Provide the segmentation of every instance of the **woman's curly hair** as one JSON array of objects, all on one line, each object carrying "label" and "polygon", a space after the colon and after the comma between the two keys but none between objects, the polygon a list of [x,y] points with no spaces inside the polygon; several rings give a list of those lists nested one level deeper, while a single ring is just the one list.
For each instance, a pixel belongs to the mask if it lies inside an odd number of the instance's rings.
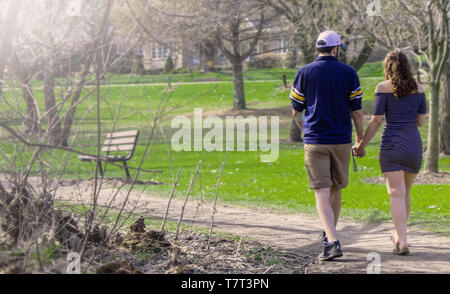
[{"label": "woman's curly hair", "polygon": [[400,98],[410,95],[410,94],[418,91],[418,85],[413,76],[411,72],[411,67],[407,56],[401,50],[395,50],[388,53],[383,63],[385,79],[391,81],[395,97]]}]

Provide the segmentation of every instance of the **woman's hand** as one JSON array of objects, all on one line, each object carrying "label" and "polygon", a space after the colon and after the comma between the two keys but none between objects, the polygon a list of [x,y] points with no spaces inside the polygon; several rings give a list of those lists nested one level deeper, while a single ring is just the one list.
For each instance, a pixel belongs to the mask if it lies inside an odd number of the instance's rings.
[{"label": "woman's hand", "polygon": [[366,152],[365,148],[361,145],[361,142],[355,144],[352,148],[355,156],[359,158],[366,156]]}]

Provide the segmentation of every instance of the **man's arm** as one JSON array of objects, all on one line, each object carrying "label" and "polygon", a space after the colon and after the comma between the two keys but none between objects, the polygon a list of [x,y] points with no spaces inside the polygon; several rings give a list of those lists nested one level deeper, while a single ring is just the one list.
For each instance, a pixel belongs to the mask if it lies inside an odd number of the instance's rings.
[{"label": "man's arm", "polygon": [[303,135],[303,122],[304,114],[302,110],[301,112],[294,109],[292,109],[292,114],[293,118],[300,130]]},{"label": "man's arm", "polygon": [[351,114],[355,127],[356,131],[356,142],[357,144],[360,143],[363,137],[363,112],[360,108],[360,110],[352,111]]}]

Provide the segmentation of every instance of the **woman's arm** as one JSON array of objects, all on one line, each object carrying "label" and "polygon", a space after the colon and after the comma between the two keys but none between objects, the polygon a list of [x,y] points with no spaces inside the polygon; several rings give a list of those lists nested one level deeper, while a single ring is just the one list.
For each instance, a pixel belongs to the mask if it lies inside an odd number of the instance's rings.
[{"label": "woman's arm", "polygon": [[354,149],[356,154],[355,155],[359,157],[365,156],[365,147],[367,146],[378,130],[383,121],[383,119],[384,115],[372,115],[372,118],[361,141],[359,144],[356,144],[353,149]]},{"label": "woman's arm", "polygon": [[426,118],[426,114],[419,114],[417,118],[417,123],[418,127],[422,127],[424,125]]}]

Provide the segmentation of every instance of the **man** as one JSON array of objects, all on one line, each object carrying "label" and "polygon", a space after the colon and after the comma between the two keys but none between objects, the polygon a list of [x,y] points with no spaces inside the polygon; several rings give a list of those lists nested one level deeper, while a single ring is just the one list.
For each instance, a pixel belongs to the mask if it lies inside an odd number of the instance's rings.
[{"label": "man", "polygon": [[314,190],[319,217],[323,227],[323,251],[318,257],[320,261],[332,260],[343,255],[336,231],[341,205],[341,190],[348,185],[348,172],[351,153],[352,131],[352,117],[356,128],[357,142],[361,140],[363,133],[363,114],[361,108],[362,93],[358,76],[356,72],[352,67],[337,60],[340,46],[345,48],[336,32],[330,30],[321,33],[317,40],[316,46],[319,56],[315,61],[301,68],[297,73],[290,96],[293,109],[292,114],[304,136],[305,164],[308,176],[310,188]]}]

